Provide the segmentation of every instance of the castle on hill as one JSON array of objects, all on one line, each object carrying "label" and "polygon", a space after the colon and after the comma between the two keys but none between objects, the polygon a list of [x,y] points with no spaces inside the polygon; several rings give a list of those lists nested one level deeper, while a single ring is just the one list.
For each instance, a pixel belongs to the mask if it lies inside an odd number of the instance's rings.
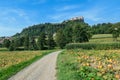
[{"label": "castle on hill", "polygon": [[66,20],[66,22],[71,21],[77,21],[84,22],[84,17],[82,16],[78,16],[80,17],[74,17],[68,20]]}]

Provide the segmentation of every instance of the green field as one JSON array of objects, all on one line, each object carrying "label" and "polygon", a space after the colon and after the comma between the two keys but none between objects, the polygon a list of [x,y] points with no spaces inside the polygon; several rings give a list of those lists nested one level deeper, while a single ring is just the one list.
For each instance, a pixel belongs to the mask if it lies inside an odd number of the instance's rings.
[{"label": "green field", "polygon": [[[114,41],[113,41],[112,34],[96,34],[98,35],[93,35],[91,39],[90,38],[90,42],[100,43],[107,42],[116,42]],[[118,40],[119,43],[120,41],[120,37],[119,36],[117,40]]]},{"label": "green field", "polygon": [[6,80],[14,74],[16,73],[25,67],[29,65],[35,61],[39,59],[43,56],[46,55],[51,52],[55,51],[56,50],[51,50],[37,51],[15,51],[9,52],[11,51],[6,51],[6,49],[5,48],[1,48],[0,51],[0,80]]}]

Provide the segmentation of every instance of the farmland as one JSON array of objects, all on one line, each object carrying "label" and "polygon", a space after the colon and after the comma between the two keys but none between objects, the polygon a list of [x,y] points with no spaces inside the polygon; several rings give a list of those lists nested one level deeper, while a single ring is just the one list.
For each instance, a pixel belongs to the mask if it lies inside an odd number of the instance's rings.
[{"label": "farmland", "polygon": [[[58,80],[119,80],[120,78],[120,50],[118,49],[109,49],[105,50],[93,49],[88,50],[86,49],[67,49],[69,50],[65,50],[62,54],[60,54],[58,58],[58,62],[57,66],[58,72],[57,74]],[[95,44],[100,43],[104,44],[105,43],[114,43],[112,36],[113,35],[107,34],[103,34],[98,35],[94,35],[88,44],[91,43],[91,44],[93,43]],[[118,43],[120,39],[120,38],[118,38]]]},{"label": "farmland", "polygon": [[58,80],[83,80],[81,79],[86,80],[118,80],[120,77],[120,50],[83,50],[78,49],[74,50],[68,50],[62,53],[58,58]]},{"label": "farmland", "polygon": [[[109,42],[114,42],[112,36],[112,34],[96,34],[98,35],[94,35],[93,34],[92,39],[90,39],[91,44],[93,42],[97,43],[101,43],[106,42],[104,43]],[[118,37],[118,42],[120,42],[120,37]]]},{"label": "farmland", "polygon": [[5,80],[11,76],[12,75],[19,71],[25,67],[29,65],[41,57],[53,51],[54,50],[49,50],[45,51],[47,50],[41,51],[14,51],[12,52],[8,51],[4,51],[5,49],[4,50],[3,48],[3,52],[1,48],[0,55],[0,80]]}]

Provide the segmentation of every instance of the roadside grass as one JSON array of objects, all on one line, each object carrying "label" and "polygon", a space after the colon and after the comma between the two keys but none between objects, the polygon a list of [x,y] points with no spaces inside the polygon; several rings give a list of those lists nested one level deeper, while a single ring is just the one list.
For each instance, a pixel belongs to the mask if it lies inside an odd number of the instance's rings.
[{"label": "roadside grass", "polygon": [[77,72],[73,69],[76,68],[76,62],[75,64],[73,63],[72,63],[75,59],[74,60],[74,56],[70,56],[68,53],[67,55],[65,50],[64,52],[63,52],[60,54],[59,54],[57,62],[57,80],[75,80],[75,72]]},{"label": "roadside grass", "polygon": [[20,71],[22,69],[26,67],[32,63],[36,61],[46,55],[54,51],[57,51],[55,50],[46,50],[42,51],[14,51],[12,52],[8,51],[0,52],[0,80],[6,80],[12,76],[13,75]]},{"label": "roadside grass", "polygon": [[120,78],[120,50],[89,50],[73,49],[75,50],[71,49],[73,50],[67,50],[60,54],[59,54],[57,62],[57,80],[119,80]]}]

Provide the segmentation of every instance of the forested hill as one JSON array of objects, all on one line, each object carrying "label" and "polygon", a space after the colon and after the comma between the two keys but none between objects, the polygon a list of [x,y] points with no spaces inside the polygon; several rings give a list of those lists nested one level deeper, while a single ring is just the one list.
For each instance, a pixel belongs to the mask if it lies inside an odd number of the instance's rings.
[{"label": "forested hill", "polygon": [[21,33],[18,33],[13,36],[14,37],[22,37],[26,35],[37,37],[38,36],[43,32],[45,32],[47,34],[53,34],[57,32],[57,30],[61,29],[65,29],[67,27],[72,27],[72,29],[75,25],[79,24],[84,27],[88,26],[86,27],[88,27],[90,32],[93,34],[111,34],[111,31],[114,25],[114,27],[119,27],[120,26],[120,22],[116,23],[112,24],[114,23],[103,23],[99,24],[101,23],[91,26],[90,28],[90,25],[84,22],[84,18],[82,16],[82,19],[78,17],[78,19],[74,18],[73,18],[69,20],[64,21],[61,23],[49,23],[39,24],[31,26],[29,26],[29,27],[22,30]]},{"label": "forested hill", "polygon": [[39,24],[31,26],[27,27],[29,28],[24,28],[21,33],[18,33],[13,36],[14,37],[21,37],[26,35],[33,36],[38,36],[42,33],[40,32],[45,32],[47,34],[51,34],[49,33],[53,34],[57,32],[57,30],[62,29],[64,29],[66,27],[71,27],[75,25],[76,24],[80,23],[82,25],[90,26],[82,20],[67,20],[69,21],[64,21],[61,23],[49,23]]}]

